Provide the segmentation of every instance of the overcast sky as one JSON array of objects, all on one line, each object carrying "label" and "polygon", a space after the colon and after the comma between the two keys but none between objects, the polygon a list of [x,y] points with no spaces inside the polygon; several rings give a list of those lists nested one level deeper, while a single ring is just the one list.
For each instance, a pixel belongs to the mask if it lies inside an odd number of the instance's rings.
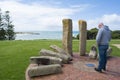
[{"label": "overcast sky", "polygon": [[10,15],[14,25],[15,25],[15,31],[49,31],[62,31],[62,20],[68,18],[73,20],[73,29],[74,31],[78,31],[78,20],[82,20],[80,19],[87,21],[87,29],[90,29],[95,27],[97,28],[98,23],[102,22],[106,25],[108,25],[111,30],[120,30],[120,0],[103,0],[105,1],[99,0],[0,0],[0,8],[2,9],[2,13],[3,12],[7,10],[10,11]]}]

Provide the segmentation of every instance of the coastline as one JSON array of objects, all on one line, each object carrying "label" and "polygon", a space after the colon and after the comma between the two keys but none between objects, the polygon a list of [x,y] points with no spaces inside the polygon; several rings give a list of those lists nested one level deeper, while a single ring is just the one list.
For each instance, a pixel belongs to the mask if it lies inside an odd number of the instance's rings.
[{"label": "coastline", "polygon": [[[63,35],[62,31],[28,31],[30,32],[26,31],[27,32],[23,31],[25,32],[20,31],[22,32],[15,32],[16,34],[16,39],[14,40],[34,40],[38,39],[36,40],[40,39],[49,40],[47,39],[54,40],[62,40],[62,35]],[[76,36],[78,33],[78,31],[73,31],[73,36]]]},{"label": "coastline", "polygon": [[41,35],[39,33],[29,32],[15,32],[15,34],[30,34],[37,35]]}]

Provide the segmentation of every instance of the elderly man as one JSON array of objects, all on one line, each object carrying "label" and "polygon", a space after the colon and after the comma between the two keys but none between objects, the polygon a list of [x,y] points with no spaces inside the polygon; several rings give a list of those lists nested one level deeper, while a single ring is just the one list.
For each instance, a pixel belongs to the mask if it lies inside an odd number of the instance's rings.
[{"label": "elderly man", "polygon": [[96,39],[97,44],[99,53],[99,61],[98,68],[95,68],[96,71],[101,72],[102,72],[102,70],[106,71],[107,57],[107,53],[106,53],[109,46],[109,44],[111,37],[111,32],[109,28],[107,27],[109,26],[107,26],[102,23],[101,23],[98,25],[99,29],[99,30],[97,34]]}]

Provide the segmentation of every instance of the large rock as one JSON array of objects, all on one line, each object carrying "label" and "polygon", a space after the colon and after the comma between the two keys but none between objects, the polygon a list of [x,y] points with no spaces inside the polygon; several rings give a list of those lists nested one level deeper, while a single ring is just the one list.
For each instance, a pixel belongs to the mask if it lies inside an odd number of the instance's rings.
[{"label": "large rock", "polygon": [[[112,52],[112,48],[110,46],[107,50],[107,58],[109,58],[110,57]],[[97,59],[99,59],[99,53],[97,56]]]},{"label": "large rock", "polygon": [[30,63],[34,63],[40,65],[38,64],[43,65],[47,65],[54,64],[58,64],[62,65],[62,59],[60,58],[48,56],[38,56],[34,57],[30,57]]},{"label": "large rock", "polygon": [[109,57],[110,56],[112,52],[112,48],[110,46],[107,50],[107,57]]},{"label": "large rock", "polygon": [[28,75],[31,77],[39,76],[44,75],[52,74],[61,73],[62,72],[61,65],[57,64],[54,64],[50,65],[44,65],[40,66],[32,67],[28,69]]},{"label": "large rock", "polygon": [[93,45],[90,50],[89,57],[92,59],[96,59],[97,57],[97,49],[95,45]]},{"label": "large rock", "polygon": [[72,56],[73,56],[72,49],[72,20],[70,19],[64,19],[62,20],[63,26],[63,36],[62,41],[63,49]]},{"label": "large rock", "polygon": [[83,56],[86,54],[86,47],[87,33],[87,22],[83,20],[80,20],[78,21],[80,34],[79,37],[79,41],[80,39],[79,43],[79,47],[80,55]]},{"label": "large rock", "polygon": [[62,54],[48,50],[44,49],[41,49],[40,54],[42,56],[50,56],[54,57],[61,58],[63,63],[69,63],[69,57],[63,54]]},{"label": "large rock", "polygon": [[65,50],[61,48],[56,45],[50,45],[50,49],[51,48],[55,51],[61,54],[64,54],[68,56],[70,61],[72,61],[72,57],[69,53],[65,52]]}]

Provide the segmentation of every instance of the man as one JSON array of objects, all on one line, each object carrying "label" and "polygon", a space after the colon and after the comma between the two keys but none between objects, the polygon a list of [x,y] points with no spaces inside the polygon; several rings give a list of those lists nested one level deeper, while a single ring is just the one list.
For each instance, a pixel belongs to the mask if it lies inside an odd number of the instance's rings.
[{"label": "man", "polygon": [[102,70],[106,71],[107,57],[107,53],[106,53],[109,46],[109,42],[111,38],[111,32],[109,28],[107,27],[109,26],[107,26],[102,23],[101,23],[98,25],[99,29],[99,30],[97,34],[96,39],[97,44],[99,53],[99,61],[98,68],[95,68],[96,71],[101,72],[102,72]]}]

